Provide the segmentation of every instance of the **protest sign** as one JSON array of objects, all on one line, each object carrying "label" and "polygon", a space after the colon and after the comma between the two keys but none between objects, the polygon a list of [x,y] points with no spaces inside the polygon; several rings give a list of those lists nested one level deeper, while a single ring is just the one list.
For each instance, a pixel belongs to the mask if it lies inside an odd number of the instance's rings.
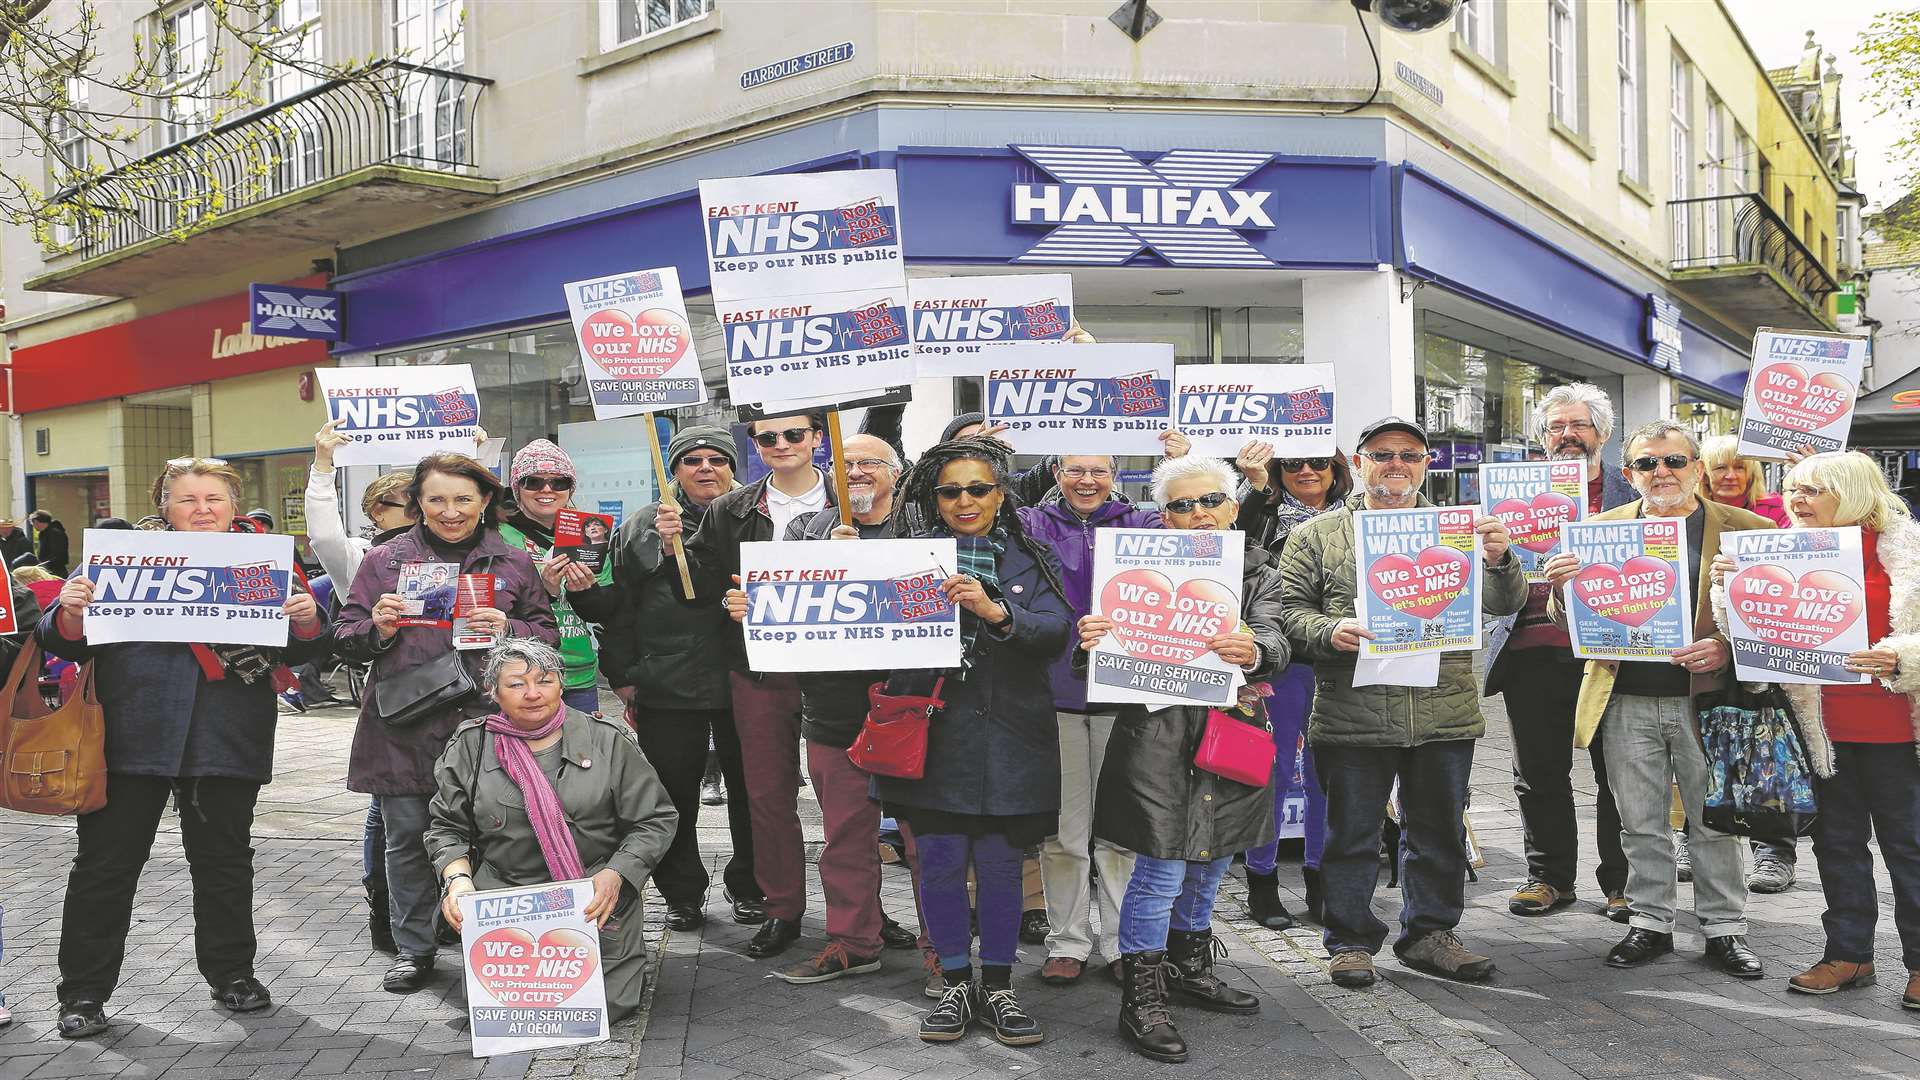
[{"label": "protest sign", "polygon": [[283,535],[87,529],[84,533],[84,574],[96,588],[83,620],[86,638],[93,645],[133,641],[286,646],[290,624],[282,608],[288,599],[293,559],[293,537]]},{"label": "protest sign", "polygon": [[1422,507],[1406,509],[1354,511],[1355,552],[1357,565],[1356,618],[1374,637],[1362,641],[1361,657],[1403,656],[1418,653],[1473,650],[1480,646],[1482,563],[1475,507]]},{"label": "protest sign", "polygon": [[1530,462],[1486,463],[1480,467],[1481,511],[1500,520],[1508,531],[1512,549],[1530,583],[1547,580],[1541,567],[1559,548],[1563,525],[1584,519],[1587,506],[1588,463],[1583,459]]},{"label": "protest sign", "polygon": [[[579,880],[467,893],[458,897],[473,1056],[477,1057],[604,1041],[608,1038],[608,1019],[598,927],[582,913],[594,894],[591,881]],[[634,903],[625,918],[640,918],[640,904]]]},{"label": "protest sign", "polygon": [[586,512],[569,507],[559,509],[555,520],[553,549],[558,553],[563,553],[587,570],[597,574],[606,564],[614,522],[610,516]]},{"label": "protest sign", "polygon": [[444,451],[473,455],[479,422],[479,407],[473,374],[468,364],[438,366],[319,368],[314,372],[325,399],[330,419],[344,421],[338,431],[349,440],[334,452],[336,465],[396,464],[413,465],[427,454]]},{"label": "protest sign", "polygon": [[836,292],[788,296],[777,300],[716,301],[716,313],[722,325],[729,392],[735,402],[753,403],[825,398],[851,400],[912,381],[914,369],[907,329],[905,288],[897,285],[854,292]]},{"label": "protest sign", "polygon": [[1010,343],[1063,340],[1073,323],[1071,275],[1049,275],[1004,275],[912,279],[909,283],[910,333],[914,348],[916,373],[922,376],[983,376],[1001,347]]},{"label": "protest sign", "polygon": [[675,267],[630,272],[563,285],[579,346],[595,419],[608,419],[698,404],[708,400]]},{"label": "protest sign", "polygon": [[1161,454],[1160,434],[1172,427],[1173,346],[1165,344],[1078,344],[1068,347],[1047,344],[1027,343],[1005,346],[997,352],[984,381],[987,424],[1009,426],[1005,439],[1020,453]]},{"label": "protest sign", "polygon": [[1245,537],[1237,531],[1102,528],[1096,531],[1092,613],[1110,618],[1114,626],[1089,655],[1088,698],[1093,702],[1230,707],[1244,678],[1239,669],[1210,650],[1209,641],[1238,629]]},{"label": "protest sign", "polygon": [[1729,636],[1739,681],[1817,684],[1861,684],[1870,677],[1844,669],[1845,655],[1869,648],[1860,527],[1850,527],[1730,532],[1722,535],[1723,547],[1739,567],[1726,583]]},{"label": "protest sign", "polygon": [[1176,428],[1192,440],[1192,453],[1232,458],[1252,439],[1272,444],[1277,457],[1326,456],[1335,452],[1334,415],[1334,364],[1189,364],[1176,368]]},{"label": "protest sign", "polygon": [[868,670],[958,667],[961,657],[958,610],[939,588],[957,564],[954,539],[751,542],[741,545],[741,576],[748,603],[745,631],[748,659],[754,671]]},{"label": "protest sign", "polygon": [[1684,518],[1645,518],[1621,521],[1570,522],[1562,527],[1562,549],[1579,557],[1583,567],[1567,587],[1563,598],[1574,654],[1580,658],[1666,662],[1672,652],[1692,642],[1693,610],[1685,547]]},{"label": "protest sign", "polygon": [[17,611],[9,598],[0,597],[0,635],[9,635],[19,632],[18,617]]},{"label": "protest sign", "polygon": [[898,290],[904,283],[898,189],[893,170],[849,170],[700,180],[699,187],[712,293],[716,303],[837,291]]},{"label": "protest sign", "polygon": [[1737,454],[1759,458],[1784,459],[1787,451],[1812,446],[1817,453],[1845,449],[1861,377],[1868,354],[1867,337],[1761,328],[1754,335],[1752,359],[1743,405]]}]

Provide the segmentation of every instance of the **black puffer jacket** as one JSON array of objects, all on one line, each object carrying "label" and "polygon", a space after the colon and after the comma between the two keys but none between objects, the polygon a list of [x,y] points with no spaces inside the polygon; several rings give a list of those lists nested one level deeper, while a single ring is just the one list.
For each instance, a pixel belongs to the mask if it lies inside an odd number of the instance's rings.
[{"label": "black puffer jacket", "polygon": [[[1151,709],[1137,704],[1120,707],[1097,786],[1093,831],[1098,839],[1152,858],[1200,861],[1212,860],[1267,843],[1275,837],[1271,773],[1265,786],[1253,788],[1198,769],[1192,764],[1210,712],[1204,705]],[[1286,667],[1290,653],[1281,622],[1281,581],[1273,557],[1263,548],[1248,542],[1244,560],[1241,620],[1250,628],[1260,648],[1260,663],[1246,678],[1255,683]],[[1087,654],[1076,651],[1076,660],[1083,664]]]},{"label": "black puffer jacket", "polygon": [[[717,593],[701,594],[692,604],[681,599],[675,560],[664,556],[655,526],[659,502],[642,507],[620,524],[613,548],[613,608],[601,625],[600,666],[613,688],[634,687],[638,709],[727,709],[731,703],[728,675],[728,642],[736,634]],[[688,536],[700,527],[707,509],[677,496]]]}]

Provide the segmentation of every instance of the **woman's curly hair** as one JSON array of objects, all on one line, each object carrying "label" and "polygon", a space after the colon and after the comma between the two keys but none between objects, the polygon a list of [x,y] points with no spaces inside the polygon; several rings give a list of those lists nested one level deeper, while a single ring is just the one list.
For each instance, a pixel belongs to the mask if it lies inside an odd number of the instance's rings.
[{"label": "woman's curly hair", "polygon": [[1004,529],[1012,543],[1020,544],[1037,563],[1051,586],[1064,598],[1066,594],[1059,575],[1057,557],[1050,548],[1029,537],[1021,527],[1017,511],[1021,504],[1009,481],[1013,447],[994,437],[978,436],[941,442],[921,455],[900,482],[895,510],[895,536],[923,536],[941,519],[935,488],[946,465],[956,461],[974,460],[986,463],[1003,496],[993,528]]}]

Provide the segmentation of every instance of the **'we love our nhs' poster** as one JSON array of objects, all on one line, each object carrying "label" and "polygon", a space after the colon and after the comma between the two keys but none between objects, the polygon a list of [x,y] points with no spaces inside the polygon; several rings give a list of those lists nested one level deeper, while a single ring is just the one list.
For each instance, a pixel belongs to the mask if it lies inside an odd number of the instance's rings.
[{"label": "'we love our nhs' poster", "polygon": [[1742,531],[1724,534],[1721,542],[1739,567],[1726,584],[1726,605],[1738,680],[1814,684],[1859,684],[1869,679],[1844,668],[1845,655],[1869,648],[1860,527],[1835,528]]},{"label": "'we love our nhs' poster", "polygon": [[1362,641],[1362,657],[1382,657],[1479,649],[1482,576],[1479,537],[1475,529],[1476,507],[1423,508],[1356,511],[1353,515],[1357,566],[1356,617],[1373,638]]},{"label": "'we love our nhs' poster", "polygon": [[1584,519],[1587,502],[1587,461],[1579,459],[1534,462],[1488,463],[1480,467],[1483,512],[1500,520],[1508,531],[1512,548],[1530,582],[1544,581],[1543,563],[1560,549],[1562,526]]},{"label": "'we love our nhs' poster", "polygon": [[1693,608],[1686,560],[1684,518],[1654,518],[1617,521],[1570,523],[1562,529],[1564,549],[1580,558],[1583,567],[1568,585],[1564,603],[1574,654],[1579,658],[1666,662],[1674,651],[1692,643]]}]

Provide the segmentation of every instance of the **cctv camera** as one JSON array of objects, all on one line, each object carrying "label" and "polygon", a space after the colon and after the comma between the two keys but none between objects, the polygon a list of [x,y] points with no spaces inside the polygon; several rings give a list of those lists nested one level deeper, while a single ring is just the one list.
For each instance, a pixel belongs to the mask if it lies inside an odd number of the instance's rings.
[{"label": "cctv camera", "polygon": [[1361,11],[1373,13],[1384,26],[1397,31],[1415,33],[1433,30],[1449,21],[1460,4],[1470,0],[1352,0],[1353,6]]}]

